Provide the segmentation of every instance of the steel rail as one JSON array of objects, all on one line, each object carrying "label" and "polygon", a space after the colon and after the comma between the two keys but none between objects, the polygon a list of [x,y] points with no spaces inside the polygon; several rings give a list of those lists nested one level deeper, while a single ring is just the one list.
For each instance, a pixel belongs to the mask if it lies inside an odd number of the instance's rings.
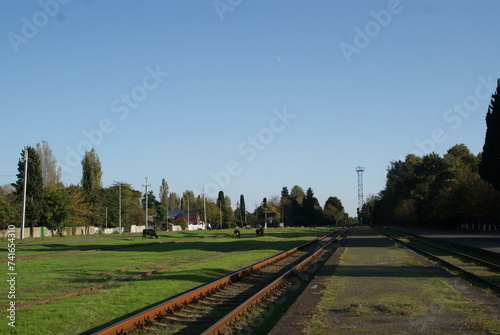
[{"label": "steel rail", "polygon": [[339,240],[348,230],[341,230],[337,236],[311,255],[305,259],[300,263],[275,280],[270,284],[255,294],[228,314],[202,333],[201,335],[221,335],[231,328],[235,323],[241,319],[247,310],[260,303],[276,290],[284,286],[289,278],[301,271],[311,263],[315,261],[331,243]]},{"label": "steel rail", "polygon": [[[436,245],[424,240],[437,241],[450,245],[453,245],[457,247],[465,247],[459,244],[458,244],[431,238],[415,234],[408,233],[404,232],[401,232],[397,230],[389,229],[392,231],[409,235],[408,238],[415,241],[419,243],[425,244],[438,249],[445,251],[451,252],[455,254],[468,259],[482,264],[490,267],[496,270],[500,271],[500,265],[466,254],[443,247]],[[468,249],[472,249],[470,246],[464,246]],[[484,251],[485,250],[474,248],[480,251]]]},{"label": "steel rail", "polygon": [[342,231],[342,229],[320,237],[294,248],[260,262],[228,275],[215,281],[197,288],[160,304],[122,320],[92,334],[93,335],[111,335],[124,334],[136,328],[143,328],[149,321],[172,313],[188,303],[195,302],[207,295],[215,292],[224,287],[249,275],[253,272],[268,265],[272,264],[288,256],[330,236]]},{"label": "steel rail", "polygon": [[[429,252],[423,250],[399,239],[395,237],[392,237],[379,230],[383,234],[392,240],[427,257],[445,265],[445,266],[462,273],[468,277],[487,285],[491,289],[500,294],[500,285],[497,284],[489,280],[479,276],[458,266],[443,259]],[[449,250],[447,249],[448,252],[456,253],[455,251]]]},{"label": "steel rail", "polygon": [[500,265],[486,261],[476,257],[469,255],[443,247],[435,245],[429,242],[419,239],[420,238],[426,238],[426,237],[417,236],[419,237],[412,237],[410,236],[409,238],[414,241],[445,251],[451,252],[462,257],[492,268],[498,271],[500,271]]}]

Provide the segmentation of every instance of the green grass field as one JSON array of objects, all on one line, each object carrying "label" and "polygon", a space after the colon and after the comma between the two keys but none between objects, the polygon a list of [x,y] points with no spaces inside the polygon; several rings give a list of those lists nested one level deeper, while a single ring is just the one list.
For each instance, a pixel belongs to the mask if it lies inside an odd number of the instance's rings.
[{"label": "green grass field", "polygon": [[[177,232],[159,232],[159,239],[144,239],[138,234],[131,234],[103,236],[32,239],[16,240],[16,282],[15,286],[16,318],[15,328],[8,326],[9,321],[5,316],[0,324],[0,334],[71,334],[90,333],[105,325],[113,323],[125,315],[138,312],[206,283],[335,230],[335,228],[287,228],[283,229],[268,229],[264,237],[256,237],[253,229],[242,231],[241,239],[232,238],[232,230]],[[7,241],[1,241],[1,258],[4,276],[4,292],[8,293],[7,272]],[[58,295],[92,287],[100,284],[98,288],[75,295],[52,299]],[[1,294],[0,302],[5,315],[10,302],[6,294]],[[29,304],[41,299],[48,301]]]}]

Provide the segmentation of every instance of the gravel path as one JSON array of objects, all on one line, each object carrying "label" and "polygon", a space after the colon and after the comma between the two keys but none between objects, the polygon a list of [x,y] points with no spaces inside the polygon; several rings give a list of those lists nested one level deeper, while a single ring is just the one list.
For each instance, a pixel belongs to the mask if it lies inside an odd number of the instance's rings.
[{"label": "gravel path", "polygon": [[[347,247],[336,270],[330,266],[331,275],[317,278],[317,291],[313,290],[311,285],[282,319],[270,334],[277,335],[307,334],[312,335],[329,334],[500,334],[500,299],[490,296],[458,279],[411,252],[397,247],[388,239],[379,235],[368,226],[354,230],[348,240]],[[311,310],[307,303],[315,300],[316,307]]]}]

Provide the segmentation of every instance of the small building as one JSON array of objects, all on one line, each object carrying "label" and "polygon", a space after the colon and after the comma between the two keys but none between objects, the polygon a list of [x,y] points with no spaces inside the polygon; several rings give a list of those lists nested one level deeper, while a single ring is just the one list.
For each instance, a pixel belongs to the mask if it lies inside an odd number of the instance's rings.
[{"label": "small building", "polygon": [[175,220],[179,220],[184,219],[189,223],[196,223],[201,220],[200,217],[200,215],[196,212],[190,212],[188,218],[188,214],[187,211],[184,211],[180,213],[175,217]]},{"label": "small building", "polygon": [[169,211],[168,216],[169,214],[169,218],[173,218],[172,219],[168,221],[175,225],[177,220],[180,220],[185,219],[188,223],[188,230],[203,230],[207,229],[206,224],[202,221],[201,220],[200,214],[197,212],[189,212],[189,218],[188,216],[188,212],[184,210],[185,211]]}]

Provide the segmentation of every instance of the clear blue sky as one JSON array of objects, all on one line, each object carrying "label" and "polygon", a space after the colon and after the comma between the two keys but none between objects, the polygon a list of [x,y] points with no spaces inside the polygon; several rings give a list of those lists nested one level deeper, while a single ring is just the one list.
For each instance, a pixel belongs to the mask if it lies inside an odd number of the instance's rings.
[{"label": "clear blue sky", "polygon": [[121,180],[142,191],[146,176],[156,195],[162,178],[166,178],[172,192],[207,190],[213,196],[221,188],[235,206],[242,193],[250,210],[264,198],[279,195],[283,186],[311,187],[322,206],[329,196],[339,196],[350,215],[355,215],[357,204],[357,165],[364,166],[364,194],[377,194],[384,186],[387,165],[411,152],[444,154],[454,144],[465,143],[474,154],[481,152],[485,133],[485,116],[495,80],[500,77],[499,1],[394,1],[231,1],[125,1],[69,0],[0,1],[0,111],[1,115],[0,184],[13,183],[22,148],[47,140],[63,170],[64,184],[80,183],[82,153],[92,143],[102,162],[104,187]]}]

